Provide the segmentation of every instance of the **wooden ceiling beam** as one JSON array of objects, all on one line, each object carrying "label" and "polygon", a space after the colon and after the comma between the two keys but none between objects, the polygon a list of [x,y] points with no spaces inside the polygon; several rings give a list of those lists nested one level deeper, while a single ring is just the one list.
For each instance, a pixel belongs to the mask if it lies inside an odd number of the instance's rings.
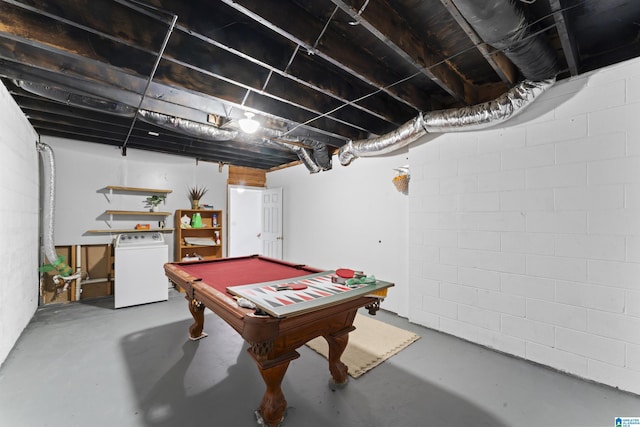
[{"label": "wooden ceiling beam", "polygon": [[440,0],[442,4],[447,10],[456,22],[473,43],[488,63],[504,83],[506,83],[509,87],[517,83],[518,79],[518,71],[513,63],[500,51],[495,51],[485,43],[471,26],[464,18],[455,5],[452,0]]},{"label": "wooden ceiling beam", "polygon": [[477,97],[472,93],[474,89],[470,87],[465,89],[466,82],[454,71],[440,53],[436,52],[411,31],[410,25],[387,3],[381,0],[368,3],[365,8],[360,0],[330,0],[353,19],[357,23],[365,28],[378,39],[384,43],[402,59],[414,67],[418,71],[432,80],[446,92],[459,101],[469,104],[473,103]]},{"label": "wooden ceiling beam", "polygon": [[549,0],[549,5],[553,13],[553,17],[556,25],[557,32],[559,37],[566,62],[572,77],[578,75],[578,60],[576,44],[574,39],[570,36],[571,32],[569,31],[568,24],[566,20],[559,0]]},{"label": "wooden ceiling beam", "polygon": [[[175,87],[182,87],[190,91],[202,93],[233,104],[240,105],[248,87],[267,96],[273,95],[259,90],[268,70],[241,57],[227,53],[196,38],[185,39],[186,34],[180,34],[171,39],[166,60],[163,59],[156,73],[156,81]],[[110,79],[109,83],[142,92],[144,79],[117,71],[104,73],[103,67],[109,68],[108,64],[112,62],[111,55],[97,55],[90,45],[81,43],[71,36],[72,31],[65,22],[57,24],[68,29],[60,33],[53,48],[47,44],[52,18],[14,7],[10,9],[17,21],[26,20],[28,25],[14,25],[3,29],[15,32],[11,36],[19,38],[31,37],[28,47],[22,46],[25,52],[17,55],[30,65],[60,73],[69,73],[69,66],[85,79]],[[297,81],[291,81],[292,89],[280,93],[286,96],[285,102],[293,107],[290,111],[280,109],[281,118],[300,123],[296,109],[311,109],[310,100],[320,100],[330,91],[316,92],[310,88],[303,88]],[[360,114],[359,124],[342,122],[357,129],[363,128],[380,121],[380,114],[373,114],[371,118]],[[102,95],[135,107],[137,95],[123,100],[115,90],[107,95]],[[114,48],[114,57],[120,58],[120,65],[129,68],[134,67],[122,58],[140,56],[135,54],[116,54],[121,47]],[[167,100],[166,93],[158,93],[151,86],[148,98]],[[172,102],[178,105],[192,105],[192,102],[176,102],[176,92],[168,90],[173,97]],[[5,54],[10,55],[20,51],[20,42],[13,41],[14,48]],[[47,20],[47,25],[39,25],[40,30],[34,31],[25,28]],[[342,105],[344,101],[329,97],[333,102],[333,106]],[[128,40],[135,39],[134,34],[122,34]],[[329,126],[329,133],[340,135],[340,129],[332,130]],[[67,55],[68,61],[60,61],[59,54]],[[347,133],[346,137],[361,135],[352,131]],[[131,24],[121,23],[123,29],[132,28]],[[388,124],[376,125],[379,130],[387,128]],[[221,114],[218,110],[207,109],[203,111]],[[148,71],[135,66],[138,73]],[[172,113],[177,116],[190,119],[194,118]],[[166,114],[166,110],[153,110]],[[355,106],[366,113],[364,108]],[[207,58],[207,63],[203,62],[203,58]],[[154,102],[147,99],[145,103]]]},{"label": "wooden ceiling beam", "polygon": [[[431,106],[424,91],[417,87],[412,90],[399,91],[393,84],[408,76],[399,76],[384,66],[358,46],[354,45],[351,41],[331,31],[322,32],[324,23],[320,22],[292,3],[278,0],[221,0],[228,6],[243,13],[249,18],[279,34],[302,47],[302,53],[318,56],[366,83],[372,87],[371,94],[379,90],[383,91],[398,101],[406,104],[418,111],[428,110]],[[316,45],[317,36],[323,34],[320,43]]]}]

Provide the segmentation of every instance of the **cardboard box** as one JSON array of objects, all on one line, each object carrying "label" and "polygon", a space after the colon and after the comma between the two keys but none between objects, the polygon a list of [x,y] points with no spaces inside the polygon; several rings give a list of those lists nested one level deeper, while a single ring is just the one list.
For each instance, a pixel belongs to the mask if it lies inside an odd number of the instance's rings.
[{"label": "cardboard box", "polygon": [[81,294],[80,299],[83,300],[112,295],[112,289],[111,282],[106,280],[102,282],[98,282],[88,283],[82,284],[82,290]]}]

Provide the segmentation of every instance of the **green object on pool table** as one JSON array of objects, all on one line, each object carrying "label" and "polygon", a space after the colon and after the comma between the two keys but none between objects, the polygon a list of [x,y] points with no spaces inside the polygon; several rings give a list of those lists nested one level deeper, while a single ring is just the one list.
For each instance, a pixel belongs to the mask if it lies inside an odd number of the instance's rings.
[{"label": "green object on pool table", "polygon": [[349,287],[357,287],[358,285],[365,284],[375,284],[376,282],[375,276],[371,275],[370,276],[362,277],[357,277],[349,279],[346,280],[345,284]]}]

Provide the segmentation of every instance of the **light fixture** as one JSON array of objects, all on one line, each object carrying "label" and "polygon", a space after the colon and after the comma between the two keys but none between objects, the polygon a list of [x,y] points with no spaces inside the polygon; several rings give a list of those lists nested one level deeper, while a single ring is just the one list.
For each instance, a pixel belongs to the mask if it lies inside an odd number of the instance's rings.
[{"label": "light fixture", "polygon": [[245,118],[239,120],[239,124],[240,128],[243,132],[251,134],[256,132],[260,126],[259,122],[253,119],[254,113],[249,112],[245,112]]}]

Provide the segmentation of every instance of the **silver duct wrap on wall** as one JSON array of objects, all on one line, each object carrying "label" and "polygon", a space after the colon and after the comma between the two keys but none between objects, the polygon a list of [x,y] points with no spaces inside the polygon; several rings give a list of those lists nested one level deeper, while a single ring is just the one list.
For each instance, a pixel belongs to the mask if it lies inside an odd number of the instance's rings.
[{"label": "silver duct wrap on wall", "polygon": [[43,245],[44,253],[49,262],[53,264],[57,260],[58,256],[54,244],[54,223],[55,201],[55,163],[53,151],[47,144],[42,143],[38,143],[37,149],[40,154],[46,169],[45,177],[48,178],[47,185],[48,192],[43,210],[44,218],[44,225],[43,223],[44,232]]},{"label": "silver duct wrap on wall", "polygon": [[56,284],[61,277],[65,282],[65,289],[69,282],[67,281],[79,278],[79,274],[70,277],[72,269],[65,261],[65,257],[57,255],[54,242],[54,225],[55,203],[55,162],[52,149],[46,144],[42,143],[38,143],[36,147],[43,160],[43,163],[46,168],[44,175],[48,179],[47,186],[49,191],[44,204],[43,213],[43,252],[50,264],[40,267],[40,271],[55,271],[56,275],[52,278]]},{"label": "silver duct wrap on wall", "polygon": [[555,83],[555,78],[538,82],[524,81],[520,83],[506,93],[494,100],[472,106],[420,114],[394,131],[376,138],[357,141],[349,141],[339,149],[339,159],[342,165],[346,166],[356,157],[378,156],[390,153],[406,146],[428,133],[438,133],[481,130],[505,122],[523,111],[541,94]]},{"label": "silver duct wrap on wall", "polygon": [[139,110],[138,117],[143,121],[166,129],[201,138],[205,138],[218,141],[224,141],[233,139],[238,135],[238,131],[221,129],[217,127],[193,121],[146,110]]}]

